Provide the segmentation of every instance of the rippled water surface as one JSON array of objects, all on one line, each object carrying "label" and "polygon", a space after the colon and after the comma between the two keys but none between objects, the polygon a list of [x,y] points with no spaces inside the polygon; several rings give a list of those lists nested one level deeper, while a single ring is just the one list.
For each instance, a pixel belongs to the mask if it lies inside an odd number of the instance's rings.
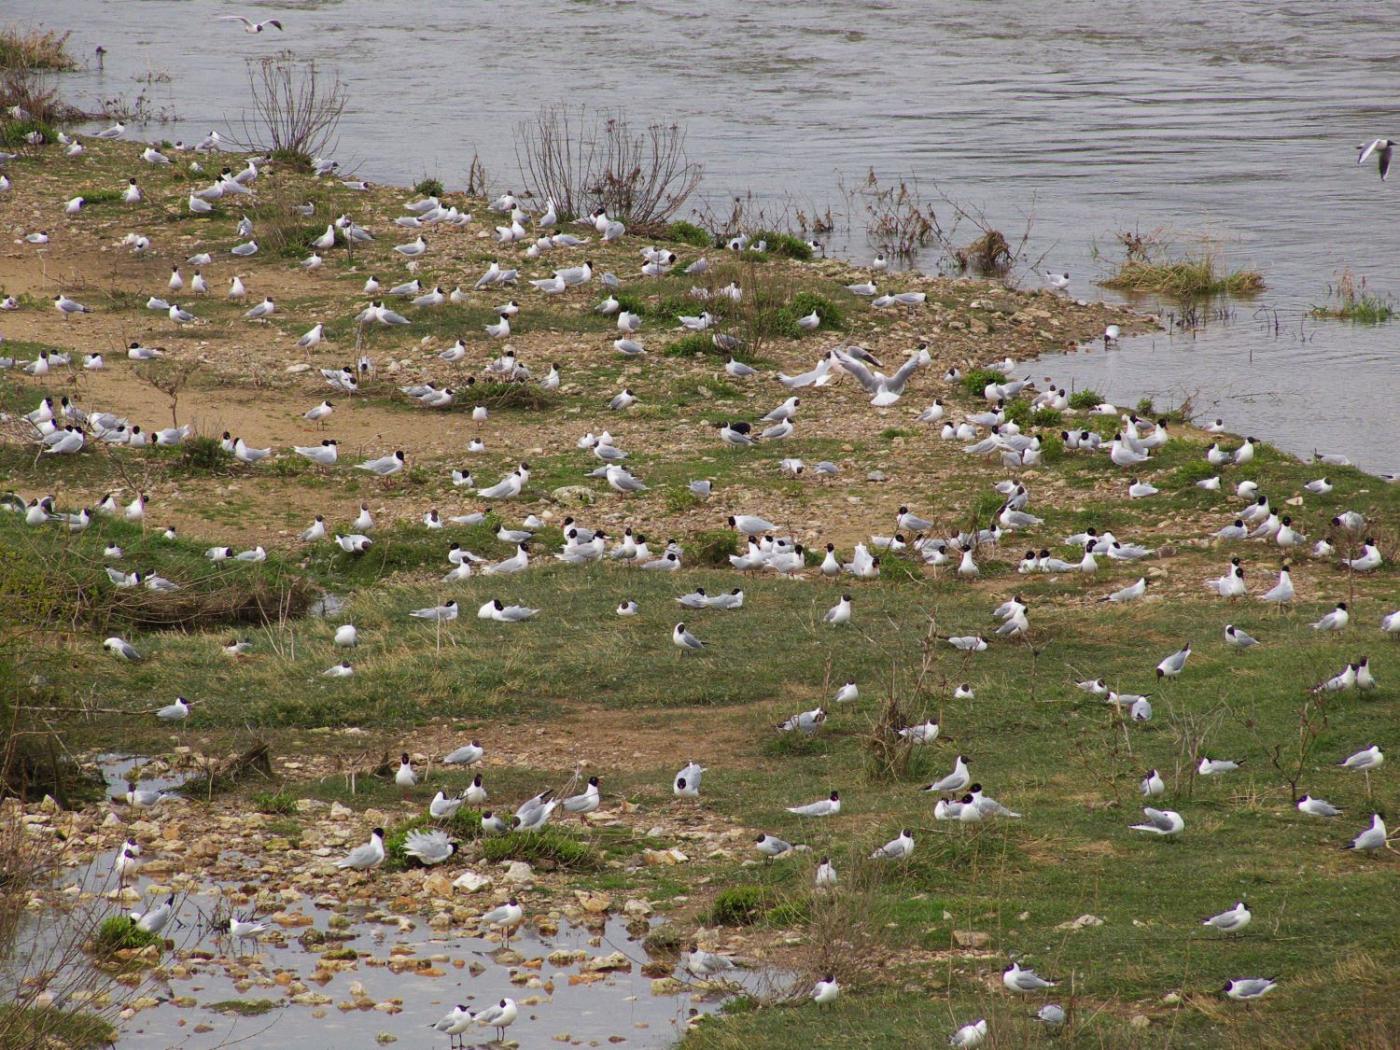
[{"label": "rippled water surface", "polygon": [[[1400,368],[1395,325],[1370,328],[1304,319],[1339,269],[1348,265],[1382,295],[1394,291],[1400,237],[1391,185],[1353,163],[1358,140],[1400,132],[1394,105],[1393,57],[1400,48],[1400,5],[1248,2],[1034,0],[976,4],[938,0],[756,4],[734,0],[523,0],[427,5],[396,0],[325,0],[232,4],[201,0],[10,0],[5,15],[73,30],[75,52],[107,48],[106,69],[71,76],[69,92],[81,102],[144,91],[179,118],[147,134],[189,140],[236,120],[244,100],[244,59],[287,47],[336,67],[349,85],[352,107],[336,154],[371,179],[407,181],[429,172],[458,185],[476,152],[499,184],[518,184],[513,126],[547,102],[626,108],[636,119],[680,119],[708,170],[704,190],[711,200],[750,190],[776,207],[842,208],[835,177],[914,175],[1018,236],[1033,215],[1028,257],[1072,274],[1076,296],[1095,296],[1115,230],[1166,228],[1185,249],[1208,239],[1226,263],[1261,268],[1270,287],[1256,302],[1233,305],[1233,321],[1190,333],[1126,341],[1117,353],[1046,366],[1048,371],[1119,399],[1196,391],[1196,406],[1299,453],[1339,451],[1371,470],[1400,471]],[[213,17],[233,12],[283,20],[287,32],[252,36]],[[169,81],[144,86],[136,77],[168,73]]]}]

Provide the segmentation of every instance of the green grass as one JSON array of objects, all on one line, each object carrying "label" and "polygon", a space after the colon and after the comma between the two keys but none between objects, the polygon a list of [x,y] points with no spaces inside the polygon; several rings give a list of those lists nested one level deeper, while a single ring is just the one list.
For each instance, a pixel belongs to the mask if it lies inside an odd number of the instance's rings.
[{"label": "green grass", "polygon": [[121,951],[134,951],[153,946],[164,946],[164,940],[157,934],[141,930],[131,918],[125,915],[115,915],[103,920],[92,940],[93,953],[100,958],[109,958]]},{"label": "green grass", "polygon": [[64,1050],[101,1050],[114,1044],[118,1035],[117,1029],[102,1017],[79,1010],[63,1010],[52,1007],[18,1007],[11,1004],[0,1004],[0,1045],[17,1047],[46,1046],[60,1047]]},{"label": "green grass", "polygon": [[711,907],[707,921],[715,925],[730,926],[751,925],[759,920],[772,903],[771,891],[766,887],[752,884],[743,884],[728,887],[720,891]]},{"label": "green grass", "polygon": [[1097,391],[1091,388],[1079,389],[1069,396],[1069,407],[1078,411],[1087,411],[1102,403],[1104,399]]},{"label": "green grass", "polygon": [[426,176],[413,185],[413,193],[423,197],[441,197],[445,192],[444,184],[438,178]]},{"label": "green grass", "polygon": [[10,148],[27,146],[27,136],[36,131],[43,135],[45,142],[56,142],[56,131],[52,124],[32,118],[23,120],[7,119],[0,120],[0,145]]},{"label": "green grass", "polygon": [[266,814],[289,815],[297,812],[296,797],[288,792],[280,791],[275,793],[267,792],[255,794],[252,799],[253,804],[258,812]]},{"label": "green grass", "polygon": [[990,384],[1002,384],[1006,382],[1006,377],[1003,372],[991,369],[982,369],[969,372],[963,377],[962,384],[965,391],[970,395],[977,398],[982,398],[985,387]]},{"label": "green grass", "polygon": [[477,812],[462,807],[448,820],[436,821],[425,815],[396,825],[387,832],[385,839],[385,849],[386,853],[385,868],[391,871],[403,870],[412,866],[420,866],[416,860],[404,852],[405,841],[410,831],[439,829],[448,834],[450,840],[462,843],[471,841],[481,836],[481,819]]},{"label": "green grass", "polygon": [[[648,364],[618,364],[606,352],[611,325],[578,296],[529,314],[533,332],[599,337],[567,361],[569,393],[501,420],[511,436],[481,460],[485,479],[507,468],[505,449],[540,439],[527,499],[497,509],[512,523],[560,484],[587,484],[599,500],[579,517],[615,531],[628,521],[684,544],[686,569],[671,576],[611,564],[573,570],[547,557],[558,528],[544,530],[530,573],[442,583],[452,540],[494,559],[508,553],[486,526],[430,532],[416,523],[425,507],[458,508],[441,460],[424,457],[390,490],[342,469],[328,474],[235,470],[244,491],[223,492],[222,461],[181,469],[175,452],[141,458],[104,452],[35,468],[29,449],[0,447],[0,469],[24,492],[56,490],[64,504],[110,487],[117,465],[174,486],[218,528],[166,550],[138,530],[101,523],[79,538],[0,517],[0,638],[23,638],[23,662],[5,656],[4,693],[34,706],[27,729],[89,702],[96,710],[71,720],[69,748],[80,756],[113,740],[164,754],[174,742],[211,755],[245,747],[250,727],[272,742],[284,776],[299,757],[325,778],[233,785],[213,806],[262,811],[267,841],[312,842],[315,817],[296,813],[299,799],[418,814],[434,790],[458,791],[471,775],[431,764],[408,804],[390,776],[327,771],[375,766],[379,755],[479,736],[492,754],[486,783],[502,810],[597,763],[604,781],[605,819],[590,827],[559,819],[543,833],[470,841],[472,864],[522,859],[547,872],[526,903],[551,909],[580,887],[651,901],[668,931],[654,947],[671,952],[713,921],[735,921],[716,940],[748,957],[772,957],[798,988],[790,1006],[745,999],[686,1035],[689,1048],[939,1046],[959,1023],[987,1016],[994,1046],[1048,1045],[1030,1017],[1040,998],[1011,999],[997,978],[1012,956],[1055,978],[1076,1022],[1055,1044],[1074,1047],[1388,1046],[1397,1027],[1394,868],[1389,853],[1359,858],[1337,848],[1396,798],[1386,769],[1366,780],[1336,767],[1341,756],[1394,735],[1397,658],[1374,626],[1394,605],[1396,566],[1350,578],[1325,561],[1299,558],[1297,609],[1215,601],[1199,586],[1238,549],[1255,580],[1273,574],[1279,553],[1266,545],[1198,545],[1237,505],[1231,496],[1199,490],[1206,436],[1183,427],[1141,473],[1163,492],[1141,506],[1123,500],[1124,471],[1043,438],[1046,469],[1023,474],[1044,525],[979,555],[985,577],[968,583],[890,555],[878,581],[740,577],[726,565],[739,537],[722,527],[728,512],[765,511],[813,547],[887,529],[899,501],[954,528],[995,512],[1003,467],[911,433],[905,408],[844,428],[846,403],[865,413],[865,398],[841,382],[803,406],[827,427],[769,450],[728,451],[702,432],[701,420],[751,417],[775,403],[773,384],[721,379],[713,358],[662,361],[659,349],[691,280],[677,275],[628,288],[658,347]],[[77,617],[69,583],[101,594],[100,544],[116,537],[161,571],[210,589],[243,578],[204,561],[202,547],[233,534],[256,506],[244,485],[262,477],[273,494],[306,485],[342,525],[361,497],[395,506],[363,558],[286,539],[262,572],[345,596],[346,609],[328,621],[300,615],[242,627],[254,650],[236,663],[221,654],[227,623],[122,625],[147,660],[121,665],[100,651],[97,624]],[[1262,446],[1255,463],[1224,476],[1254,479],[1313,536],[1344,506],[1366,513],[1390,558],[1400,491],[1354,470],[1328,468],[1335,492],[1287,504],[1318,471]],[[724,320],[779,332],[775,318],[809,292],[845,312],[852,339],[877,345],[882,324],[832,282],[776,258],[722,263],[707,283],[762,283],[757,321],[735,312]],[[1344,808],[1338,822],[1303,819],[1270,755],[1296,748],[1306,687],[1369,651],[1382,685],[1372,693],[1332,696],[1297,785]],[[615,424],[653,493],[629,502],[580,477],[593,460],[556,440],[606,424],[598,392],[638,376],[646,408]],[[1092,524],[1160,549],[1145,565],[1104,562],[1094,578],[1015,575],[1015,558]],[[1025,817],[970,826],[935,822],[923,785],[947,772],[957,752],[969,756],[976,779]],[[473,337],[485,306],[416,312],[409,332],[373,334],[375,358],[410,353],[420,337]],[[1136,836],[1139,777],[1155,765],[1189,828],[1177,843]],[[991,608],[1015,592],[1029,602],[1032,637],[965,656],[946,645],[948,634],[992,631]],[[1126,725],[1073,682],[1103,675],[1117,688],[1155,692],[1153,722]],[[877,729],[930,717],[944,727],[940,740],[881,763]],[[1215,993],[1228,976],[1279,974],[1280,990],[1255,1008],[1224,1004]],[[696,588],[746,591],[743,610],[680,613],[675,597]],[[1199,922],[1244,897],[1257,917],[1243,936],[1226,941]],[[840,481],[776,477],[777,458],[841,459]],[[471,614],[493,596],[543,609],[532,623],[499,625]],[[673,798],[670,777],[692,755],[710,767],[700,801]],[[1020,350],[1012,324],[957,354],[987,362]],[[155,726],[149,711],[177,692],[199,701],[187,726]],[[817,1010],[801,996],[812,977],[830,970],[847,990],[832,1008]],[[776,722],[821,704],[831,717],[816,737],[775,733]],[[1189,637],[1196,650],[1181,680],[1157,682],[1152,666]],[[451,596],[465,613],[440,633],[407,613]],[[1243,770],[1220,779],[1193,776],[1195,751],[1245,759]],[[903,826],[919,843],[907,865],[868,859]],[[787,372],[813,354],[780,334],[759,351]],[[752,850],[759,830],[811,848],[769,864]],[[1094,601],[1148,572],[1149,600],[1119,608]],[[1344,597],[1356,620],[1340,637],[1307,626]],[[986,373],[943,393],[955,413],[981,406]],[[491,249],[468,245],[427,280],[451,283]],[[806,821],[788,810],[838,789],[842,814]],[[856,595],[856,622],[834,629],[820,619],[844,589]],[[837,894],[813,895],[813,867],[826,854],[841,874]],[[947,286],[931,299],[960,321],[975,290]],[[1259,651],[1235,653],[1220,638],[1227,621],[1263,639]],[[258,524],[269,532],[305,524],[290,498]],[[5,410],[32,408],[39,390],[25,381],[0,391]],[[669,641],[680,618],[709,646],[683,655]],[[346,654],[330,643],[338,623],[357,623],[361,645]],[[336,261],[323,276],[348,295],[363,281]],[[700,504],[684,488],[696,476],[714,479],[715,496]],[[646,865],[645,849],[684,850],[685,863]],[[1102,330],[1099,314],[1067,321],[1064,335]],[[1058,425],[1020,401],[1011,411],[1035,426]],[[348,656],[356,676],[333,681],[320,672]],[[853,678],[860,700],[835,706],[834,689]],[[382,196],[375,222],[396,211],[402,191]],[[389,411],[377,389],[353,413]],[[884,487],[862,480],[877,465],[892,477]],[[626,598],[641,605],[632,619],[611,613]],[[392,855],[408,826],[388,820]],[[1115,422],[1079,416],[1075,424],[1111,430]],[[597,259],[623,273],[623,250]],[[963,681],[977,690],[972,702],[952,698]],[[98,165],[119,148],[92,144]],[[1064,928],[1085,913],[1103,925]],[[976,313],[1002,322],[1013,307]]]},{"label": "green grass", "polygon": [[1379,324],[1390,320],[1394,314],[1394,309],[1389,300],[1365,292],[1338,299],[1335,304],[1312,307],[1310,312],[1312,316],[1319,318],[1345,320],[1361,324]]},{"label": "green grass", "polygon": [[667,357],[689,357],[722,354],[714,345],[710,334],[698,332],[692,332],[681,336],[668,344],[664,349],[663,354]]},{"label": "green grass", "polygon": [[812,257],[812,250],[808,244],[800,238],[792,235],[771,230],[758,230],[751,235],[754,242],[765,241],[767,253],[801,261],[809,261]]},{"label": "green grass", "polygon": [[800,338],[807,334],[797,324],[797,320],[816,311],[821,323],[816,332],[845,330],[846,320],[840,308],[828,298],[812,291],[800,291],[778,311],[777,324],[780,331],[789,338]]},{"label": "green grass", "polygon": [[483,857],[487,862],[498,863],[510,860],[524,861],[536,866],[543,865],[574,870],[588,870],[598,866],[599,858],[596,851],[585,843],[578,841],[567,832],[557,828],[547,826],[537,832],[511,832],[501,836],[484,839],[481,844]]},{"label": "green grass", "polygon": [[714,246],[714,238],[708,231],[694,224],[684,221],[672,222],[666,229],[667,239],[703,249]]}]

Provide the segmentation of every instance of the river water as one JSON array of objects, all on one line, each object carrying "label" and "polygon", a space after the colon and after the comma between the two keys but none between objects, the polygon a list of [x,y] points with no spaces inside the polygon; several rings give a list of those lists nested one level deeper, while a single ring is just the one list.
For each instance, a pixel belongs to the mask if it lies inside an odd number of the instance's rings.
[{"label": "river water", "polygon": [[[923,0],[758,5],[747,0],[519,0],[425,5],[396,0],[316,0],[232,4],[216,0],[9,0],[5,17],[72,30],[75,54],[106,47],[106,67],[69,76],[67,93],[80,103],[142,92],[178,119],[144,130],[151,137],[194,139],[236,120],[245,100],[244,59],[287,47],[339,70],[351,94],[337,154],[372,180],[410,181],[428,172],[460,186],[472,156],[479,153],[497,186],[518,185],[513,128],[545,102],[627,109],[634,121],[677,120],[687,125],[691,152],[705,162],[708,200],[750,191],[771,209],[845,210],[836,178],[856,183],[871,166],[886,179],[913,175],[948,220],[940,194],[979,211],[1016,241],[1032,216],[1026,259],[1071,274],[1076,297],[1107,295],[1092,282],[1109,271],[1115,231],[1161,229],[1180,251],[1210,246],[1225,265],[1260,268],[1269,288],[1253,302],[1227,303],[1213,324],[1127,340],[1113,353],[1048,360],[1045,372],[1124,402],[1146,393],[1168,402],[1193,392],[1196,409],[1298,453],[1337,452],[1373,471],[1400,472],[1400,357],[1393,349],[1397,327],[1314,321],[1305,315],[1344,266],[1382,295],[1400,292],[1394,265],[1400,242],[1392,199],[1400,186],[1354,164],[1357,141],[1400,132],[1394,109],[1393,56],[1400,47],[1400,5],[1098,0],[1021,0],[1005,3]],[[233,12],[282,20],[287,31],[250,35],[214,16]],[[869,252],[858,234],[833,246],[859,259]],[[169,81],[138,83],[153,72]]]}]

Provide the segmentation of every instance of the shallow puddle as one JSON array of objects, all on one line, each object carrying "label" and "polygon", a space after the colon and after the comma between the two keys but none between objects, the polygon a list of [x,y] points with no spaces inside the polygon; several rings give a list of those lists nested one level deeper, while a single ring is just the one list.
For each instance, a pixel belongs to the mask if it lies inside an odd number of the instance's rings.
[{"label": "shallow puddle", "polygon": [[[322,897],[305,897],[279,907],[267,902],[279,894],[252,858],[227,850],[217,860],[220,882],[197,887],[182,876],[137,877],[119,899],[110,852],[72,874],[83,900],[100,900],[112,915],[153,906],[171,889],[176,895],[178,924],[161,931],[176,947],[162,956],[162,977],[139,992],[159,1001],[122,1022],[118,1047],[145,1050],[172,1047],[206,1050],[244,1040],[255,1046],[372,1046],[402,1041],[415,1047],[447,1045],[447,1038],[426,1028],[458,1003],[475,1012],[505,996],[516,1000],[521,1012],[505,1036],[523,1047],[548,1045],[666,1047],[678,1040],[691,1016],[718,1008],[720,1000],[697,985],[653,994],[653,979],[640,971],[648,959],[641,942],[649,926],[610,916],[593,928],[564,921],[542,933],[528,921],[546,908],[527,904],[527,922],[505,947],[470,928],[432,929],[423,918],[341,904],[330,880]],[[273,924],[261,940],[234,944],[213,927],[231,910],[248,919],[255,897],[263,902],[256,916]],[[22,936],[37,958],[47,937],[57,936],[51,915],[36,919]],[[126,758],[103,765],[109,776],[124,777],[136,761]],[[488,1045],[495,1033],[485,1029],[469,1034],[467,1046]],[[492,900],[471,897],[473,910],[488,908]],[[593,970],[607,956],[607,970]]]}]

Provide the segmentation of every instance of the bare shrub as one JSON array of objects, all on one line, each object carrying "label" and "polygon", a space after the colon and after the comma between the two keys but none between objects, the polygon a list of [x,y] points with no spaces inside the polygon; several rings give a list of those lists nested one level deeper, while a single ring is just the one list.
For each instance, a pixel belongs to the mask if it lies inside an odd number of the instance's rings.
[{"label": "bare shrub", "polygon": [[897,260],[911,261],[920,250],[939,241],[940,231],[932,204],[925,201],[917,179],[902,179],[895,185],[883,184],[872,168],[859,186],[849,186],[838,176],[838,189],[846,200],[848,213],[854,216],[858,210],[864,213],[866,238],[872,248]]},{"label": "bare shrub", "polygon": [[238,145],[251,151],[268,152],[274,157],[303,164],[333,148],[338,127],[348,101],[347,89],[337,73],[325,74],[314,60],[300,60],[289,50],[247,62],[247,73],[253,110],[242,115],[242,135]]},{"label": "bare shrub", "polygon": [[559,212],[566,217],[581,216],[597,206],[605,208],[609,216],[638,227],[666,222],[685,202],[700,183],[703,165],[690,159],[685,147],[685,130],[680,124],[653,123],[635,131],[624,114],[611,114],[551,104],[517,126],[516,153],[521,176],[531,192],[540,199],[553,198]]}]

